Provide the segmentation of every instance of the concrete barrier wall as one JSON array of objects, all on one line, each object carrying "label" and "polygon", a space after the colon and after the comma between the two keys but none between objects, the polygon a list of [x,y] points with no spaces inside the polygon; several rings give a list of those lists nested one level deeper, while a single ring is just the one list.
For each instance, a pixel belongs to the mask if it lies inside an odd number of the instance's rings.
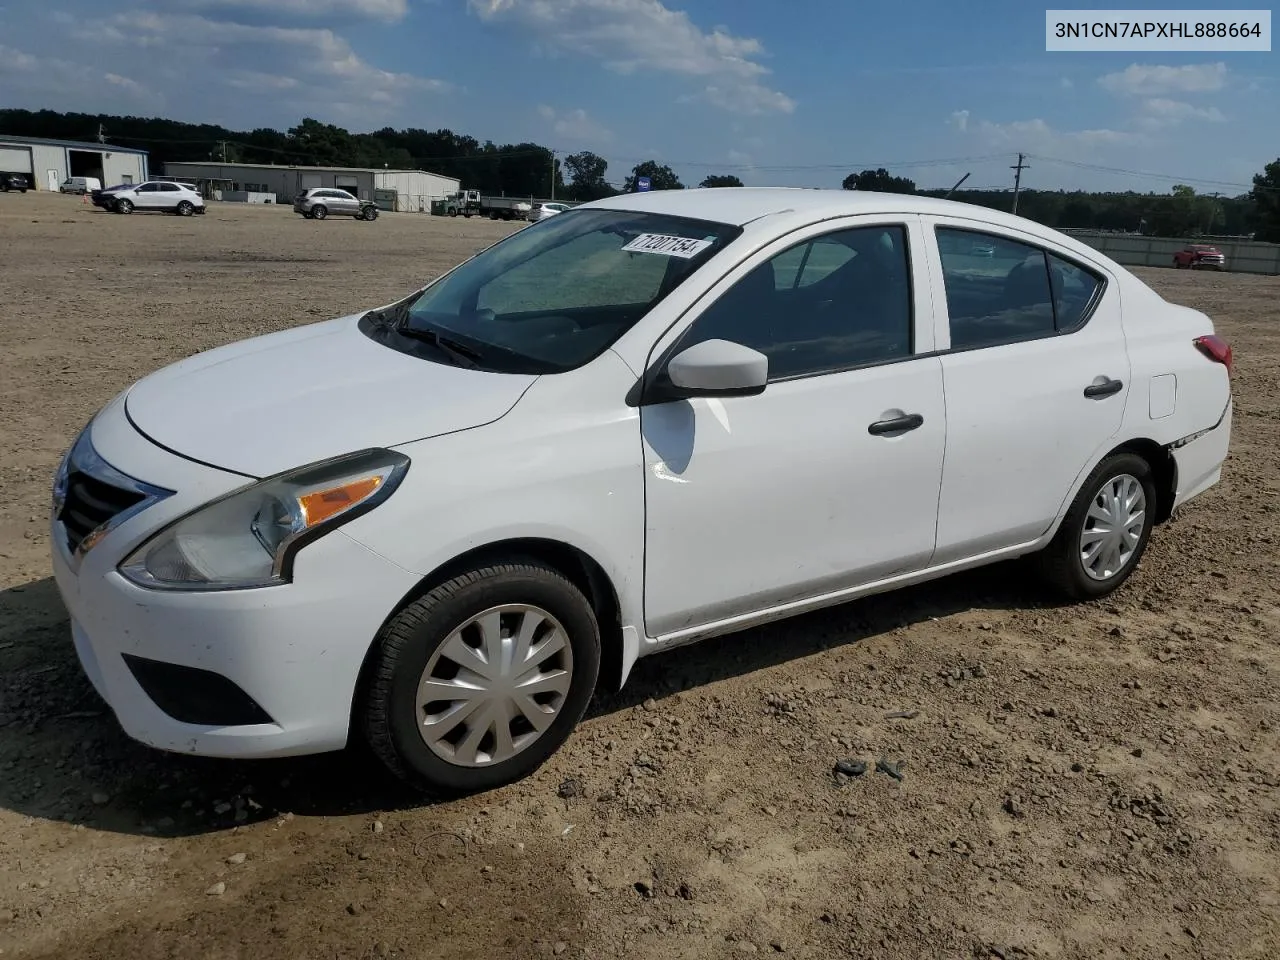
[{"label": "concrete barrier wall", "polygon": [[1255,241],[1201,241],[1146,237],[1137,235],[1100,233],[1083,231],[1063,231],[1091,246],[1123,265],[1132,266],[1172,267],[1174,253],[1191,243],[1210,242],[1225,255],[1227,271],[1274,275],[1280,275],[1280,245]]}]

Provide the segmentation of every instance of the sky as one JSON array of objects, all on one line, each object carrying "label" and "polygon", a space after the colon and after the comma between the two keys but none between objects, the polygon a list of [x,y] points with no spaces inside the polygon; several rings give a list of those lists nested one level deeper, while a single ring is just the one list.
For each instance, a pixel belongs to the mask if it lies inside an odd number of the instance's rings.
[{"label": "sky", "polygon": [[383,126],[445,128],[501,143],[531,140],[566,154],[589,149],[609,160],[608,179],[618,182],[643,158],[670,164],[688,186],[711,174],[735,174],[749,185],[839,186],[847,173],[880,165],[925,187],[948,186],[968,172],[967,188],[1011,187],[1017,152],[1028,154],[1023,186],[1042,189],[1167,190],[1178,181],[1204,192],[1240,193],[1280,151],[1280,60],[1275,53],[1107,53],[1045,52],[1045,6],[1018,0],[902,0],[889,4],[826,0],[38,0],[0,0],[0,106],[153,116],[232,127],[288,129],[305,115],[363,133]]}]

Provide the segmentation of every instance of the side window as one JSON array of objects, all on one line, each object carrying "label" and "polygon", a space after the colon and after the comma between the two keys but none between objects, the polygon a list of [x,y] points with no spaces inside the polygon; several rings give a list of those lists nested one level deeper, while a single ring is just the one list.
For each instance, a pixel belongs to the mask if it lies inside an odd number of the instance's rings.
[{"label": "side window", "polygon": [[950,321],[951,346],[958,349],[986,346],[1050,335],[1055,332],[1054,310],[1045,252],[1039,248],[990,234],[939,227],[937,233]]},{"label": "side window", "polygon": [[157,192],[157,184],[151,183],[145,183],[138,187],[138,192]]},{"label": "side window", "polygon": [[179,192],[181,188],[177,185],[173,183],[164,183],[160,185],[160,189],[164,192]]},{"label": "side window", "polygon": [[768,356],[770,381],[837,371],[864,364],[903,358],[912,354],[912,304],[910,271],[905,227],[897,225],[852,228],[801,243],[762,263],[709,306],[681,339],[677,350],[711,339],[726,339],[756,349]]},{"label": "side window", "polygon": [[1053,293],[1057,330],[1068,330],[1081,323],[1102,286],[1101,278],[1089,271],[1049,253],[1050,275]]}]

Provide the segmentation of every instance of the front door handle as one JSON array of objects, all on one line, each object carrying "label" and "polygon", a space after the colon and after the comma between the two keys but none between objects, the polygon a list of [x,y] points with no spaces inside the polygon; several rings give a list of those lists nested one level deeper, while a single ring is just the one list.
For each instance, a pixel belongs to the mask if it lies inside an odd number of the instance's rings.
[{"label": "front door handle", "polygon": [[918,414],[908,414],[896,418],[878,421],[869,425],[868,432],[874,436],[907,432],[918,428],[924,424],[924,418]]},{"label": "front door handle", "polygon": [[1106,397],[1113,395],[1119,392],[1123,389],[1123,382],[1115,379],[1109,379],[1101,383],[1092,384],[1084,389],[1083,393],[1086,398],[1094,399]]}]

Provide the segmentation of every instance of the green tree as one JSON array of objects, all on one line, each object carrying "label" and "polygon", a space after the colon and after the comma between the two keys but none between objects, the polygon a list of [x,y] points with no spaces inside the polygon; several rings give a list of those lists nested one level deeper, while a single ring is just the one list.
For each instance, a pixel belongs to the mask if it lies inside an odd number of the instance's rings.
[{"label": "green tree", "polygon": [[1271,242],[1280,242],[1280,158],[1266,166],[1263,172],[1253,177],[1253,189],[1250,195],[1255,208],[1255,239]]},{"label": "green tree", "polygon": [[570,179],[566,194],[573,200],[586,201],[599,199],[612,196],[616,191],[606,182],[607,160],[588,150],[566,156],[563,165]]},{"label": "green tree", "polygon": [[914,194],[918,191],[915,182],[907,178],[893,176],[885,169],[880,168],[873,170],[866,170],[848,175],[842,183],[843,189],[906,194]]},{"label": "green tree", "polygon": [[652,190],[685,189],[683,185],[673,170],[668,165],[660,165],[655,161],[649,160],[638,164],[634,167],[632,173],[625,181],[624,192],[634,192],[637,179],[641,177],[649,177]]},{"label": "green tree", "polygon": [[703,188],[730,187],[744,187],[743,183],[736,175],[709,175],[698,185]]}]

